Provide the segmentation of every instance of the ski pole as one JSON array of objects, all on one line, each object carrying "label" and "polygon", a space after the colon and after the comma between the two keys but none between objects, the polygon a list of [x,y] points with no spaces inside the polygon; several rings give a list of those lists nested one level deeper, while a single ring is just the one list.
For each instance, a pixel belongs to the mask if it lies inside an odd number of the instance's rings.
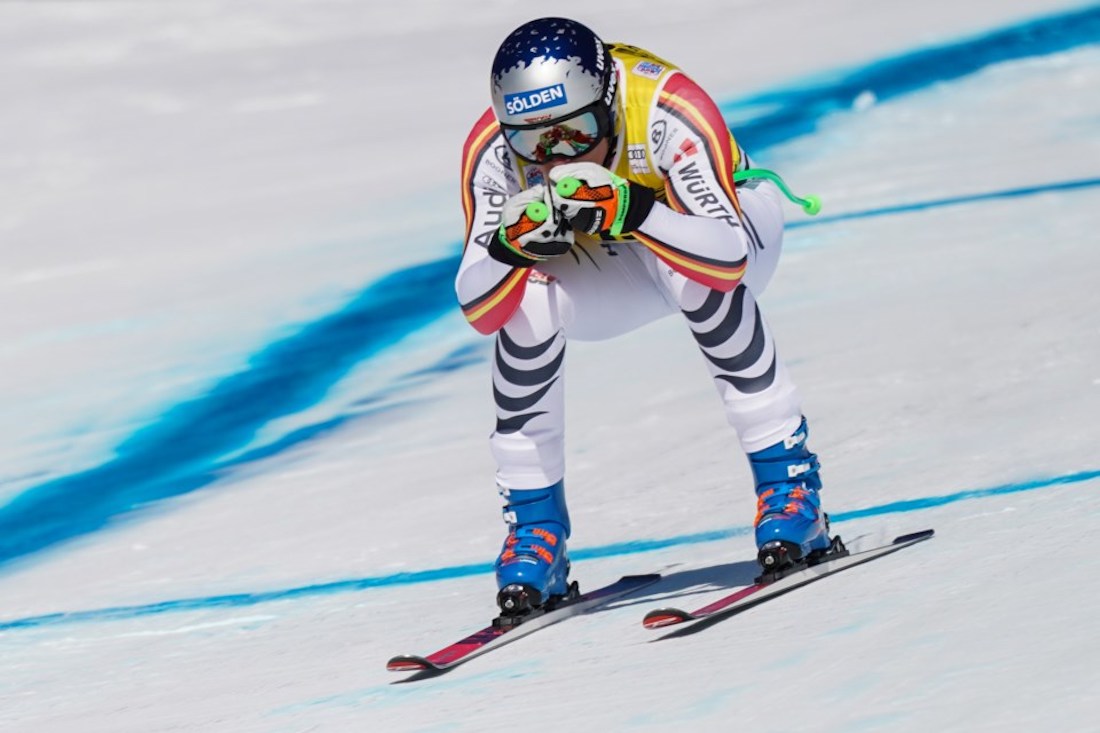
[{"label": "ski pole", "polygon": [[815,195],[810,195],[804,198],[794,195],[781,177],[773,171],[759,168],[751,168],[734,172],[733,181],[738,182],[753,179],[765,179],[775,183],[790,201],[800,206],[804,212],[810,215],[815,215],[820,212],[822,205],[820,198]]}]

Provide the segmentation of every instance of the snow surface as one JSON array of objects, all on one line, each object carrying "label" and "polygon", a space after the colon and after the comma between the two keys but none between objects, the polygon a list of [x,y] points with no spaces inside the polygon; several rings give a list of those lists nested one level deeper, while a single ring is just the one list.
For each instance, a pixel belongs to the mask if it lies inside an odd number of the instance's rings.
[{"label": "snow surface", "polygon": [[[431,651],[487,620],[494,590],[488,567],[503,535],[485,438],[492,426],[486,347],[451,304],[449,272],[458,248],[457,155],[468,127],[486,105],[485,71],[498,40],[532,12],[521,2],[206,1],[0,3],[0,293],[0,730],[24,731],[511,730],[550,724],[582,730],[1093,730],[1100,703],[1100,637],[1094,632],[1100,385],[1100,212],[1100,37],[1096,7],[1048,0],[707,2],[638,12],[636,4],[558,2],[553,10],[676,61],[721,99],[754,155],[827,205],[818,221],[792,214],[784,261],[762,304],[805,399],[836,530],[856,545],[931,526],[932,542],[817,584],[688,638],[662,641],[639,625],[645,610],[670,603],[694,606],[751,577],[752,483],[687,329],[674,317],[613,342],[569,346],[569,472],[575,577],[590,588],[631,572],[664,572],[655,591],[523,639],[440,678],[406,685],[383,669],[392,653]],[[1030,26],[1020,51],[953,75],[953,56],[905,56],[956,44],[971,60],[1000,29],[1075,11],[1071,23]],[[799,109],[814,122],[800,136],[774,134],[769,109]],[[808,104],[819,90],[841,90],[831,113]],[[915,84],[899,83],[898,57],[920,72]],[[843,79],[872,80],[852,94]]]}]

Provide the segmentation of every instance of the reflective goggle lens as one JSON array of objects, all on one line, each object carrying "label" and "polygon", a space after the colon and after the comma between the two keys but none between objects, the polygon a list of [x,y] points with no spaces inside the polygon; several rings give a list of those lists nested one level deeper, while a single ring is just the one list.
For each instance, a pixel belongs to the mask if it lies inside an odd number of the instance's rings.
[{"label": "reflective goggle lens", "polygon": [[505,128],[504,133],[508,144],[518,156],[532,163],[542,163],[555,158],[571,158],[583,155],[596,146],[602,137],[601,127],[597,115],[590,111],[543,127],[528,129]]}]

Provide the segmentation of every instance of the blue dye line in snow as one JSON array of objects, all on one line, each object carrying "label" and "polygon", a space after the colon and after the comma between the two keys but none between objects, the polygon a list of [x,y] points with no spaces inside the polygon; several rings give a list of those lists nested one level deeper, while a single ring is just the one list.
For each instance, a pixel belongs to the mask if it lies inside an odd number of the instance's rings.
[{"label": "blue dye line in snow", "polygon": [[866,210],[819,217],[788,223],[785,228],[789,230],[835,223],[845,221],[872,218],[926,210],[930,209],[1003,199],[1010,199],[1047,193],[1072,191],[1100,186],[1100,178],[1092,178],[1052,183],[974,194],[963,195],[912,203],[895,205]]},{"label": "blue dye line in snow", "polygon": [[1001,29],[981,36],[900,55],[863,66],[844,74],[825,74],[816,81],[774,90],[723,104],[722,111],[731,119],[738,140],[750,151],[758,151],[814,132],[822,119],[834,113],[851,110],[854,101],[862,94],[870,93],[882,101],[926,88],[934,84],[958,79],[995,64],[1067,51],[1100,42],[1100,4],[1085,9],[1042,18]]},{"label": "blue dye line in snow", "polygon": [[[0,621],[0,633],[20,630],[85,622],[125,620],[177,612],[201,611],[232,607],[247,607],[273,602],[456,579],[492,573],[491,563],[478,563],[332,582],[258,593],[245,593],[166,601],[157,603],[84,611],[64,612]],[[929,497],[905,500],[830,515],[831,520],[836,523],[877,516],[926,510],[960,502],[1083,483],[1100,479],[1100,469],[1055,477]],[[748,525],[658,539],[641,540],[573,550],[569,554],[574,561],[640,554],[680,546],[713,542],[747,534],[752,530]]]},{"label": "blue dye line in snow", "polygon": [[[245,369],[218,382],[206,395],[175,407],[116,447],[114,458],[93,469],[48,481],[22,492],[0,510],[0,565],[102,528],[115,519],[145,505],[209,485],[226,466],[220,459],[243,447],[269,422],[316,404],[339,379],[361,363],[455,308],[450,282],[460,259],[456,256],[399,270],[371,285],[342,310],[305,326],[298,333],[273,343],[253,356]],[[892,58],[816,84],[790,88],[741,100],[725,108],[734,112],[766,106],[769,112],[737,124],[738,137],[755,152],[813,130],[821,117],[849,106],[856,95],[868,90],[885,99],[968,74],[995,63],[1070,49],[1100,39],[1100,6],[1004,28],[978,38]],[[252,455],[265,455],[338,427],[342,417],[303,429]],[[841,216],[885,215],[885,211]]]},{"label": "blue dye line in snow", "polygon": [[[339,379],[356,366],[456,307],[452,289],[439,284],[452,280],[460,261],[457,256],[399,270],[372,284],[340,311],[312,323],[296,333],[271,344],[250,358],[245,369],[222,380],[203,396],[178,405],[116,447],[112,459],[93,469],[49,481],[24,491],[0,509],[0,564],[46,548],[59,542],[99,530],[116,517],[156,501],[193,491],[218,479],[219,459],[247,445],[266,423],[316,404]],[[308,428],[281,441],[284,448],[311,434]],[[338,426],[331,423],[313,427],[318,432]]]}]

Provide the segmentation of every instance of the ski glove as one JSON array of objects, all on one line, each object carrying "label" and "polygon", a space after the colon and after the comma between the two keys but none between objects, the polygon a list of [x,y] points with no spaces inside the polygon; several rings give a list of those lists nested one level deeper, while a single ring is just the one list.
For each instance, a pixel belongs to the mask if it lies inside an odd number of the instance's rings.
[{"label": "ski glove", "polygon": [[565,164],[553,168],[548,175],[552,185],[555,203],[575,230],[593,234],[619,236],[636,230],[648,216],[654,204],[655,194],[652,189],[622,178],[598,164],[582,162]]},{"label": "ski glove", "polygon": [[574,242],[574,232],[562,214],[553,208],[549,191],[540,183],[507,199],[502,208],[502,221],[497,234],[490,243],[487,251],[494,259],[514,267],[528,267],[565,253],[571,248]]}]

